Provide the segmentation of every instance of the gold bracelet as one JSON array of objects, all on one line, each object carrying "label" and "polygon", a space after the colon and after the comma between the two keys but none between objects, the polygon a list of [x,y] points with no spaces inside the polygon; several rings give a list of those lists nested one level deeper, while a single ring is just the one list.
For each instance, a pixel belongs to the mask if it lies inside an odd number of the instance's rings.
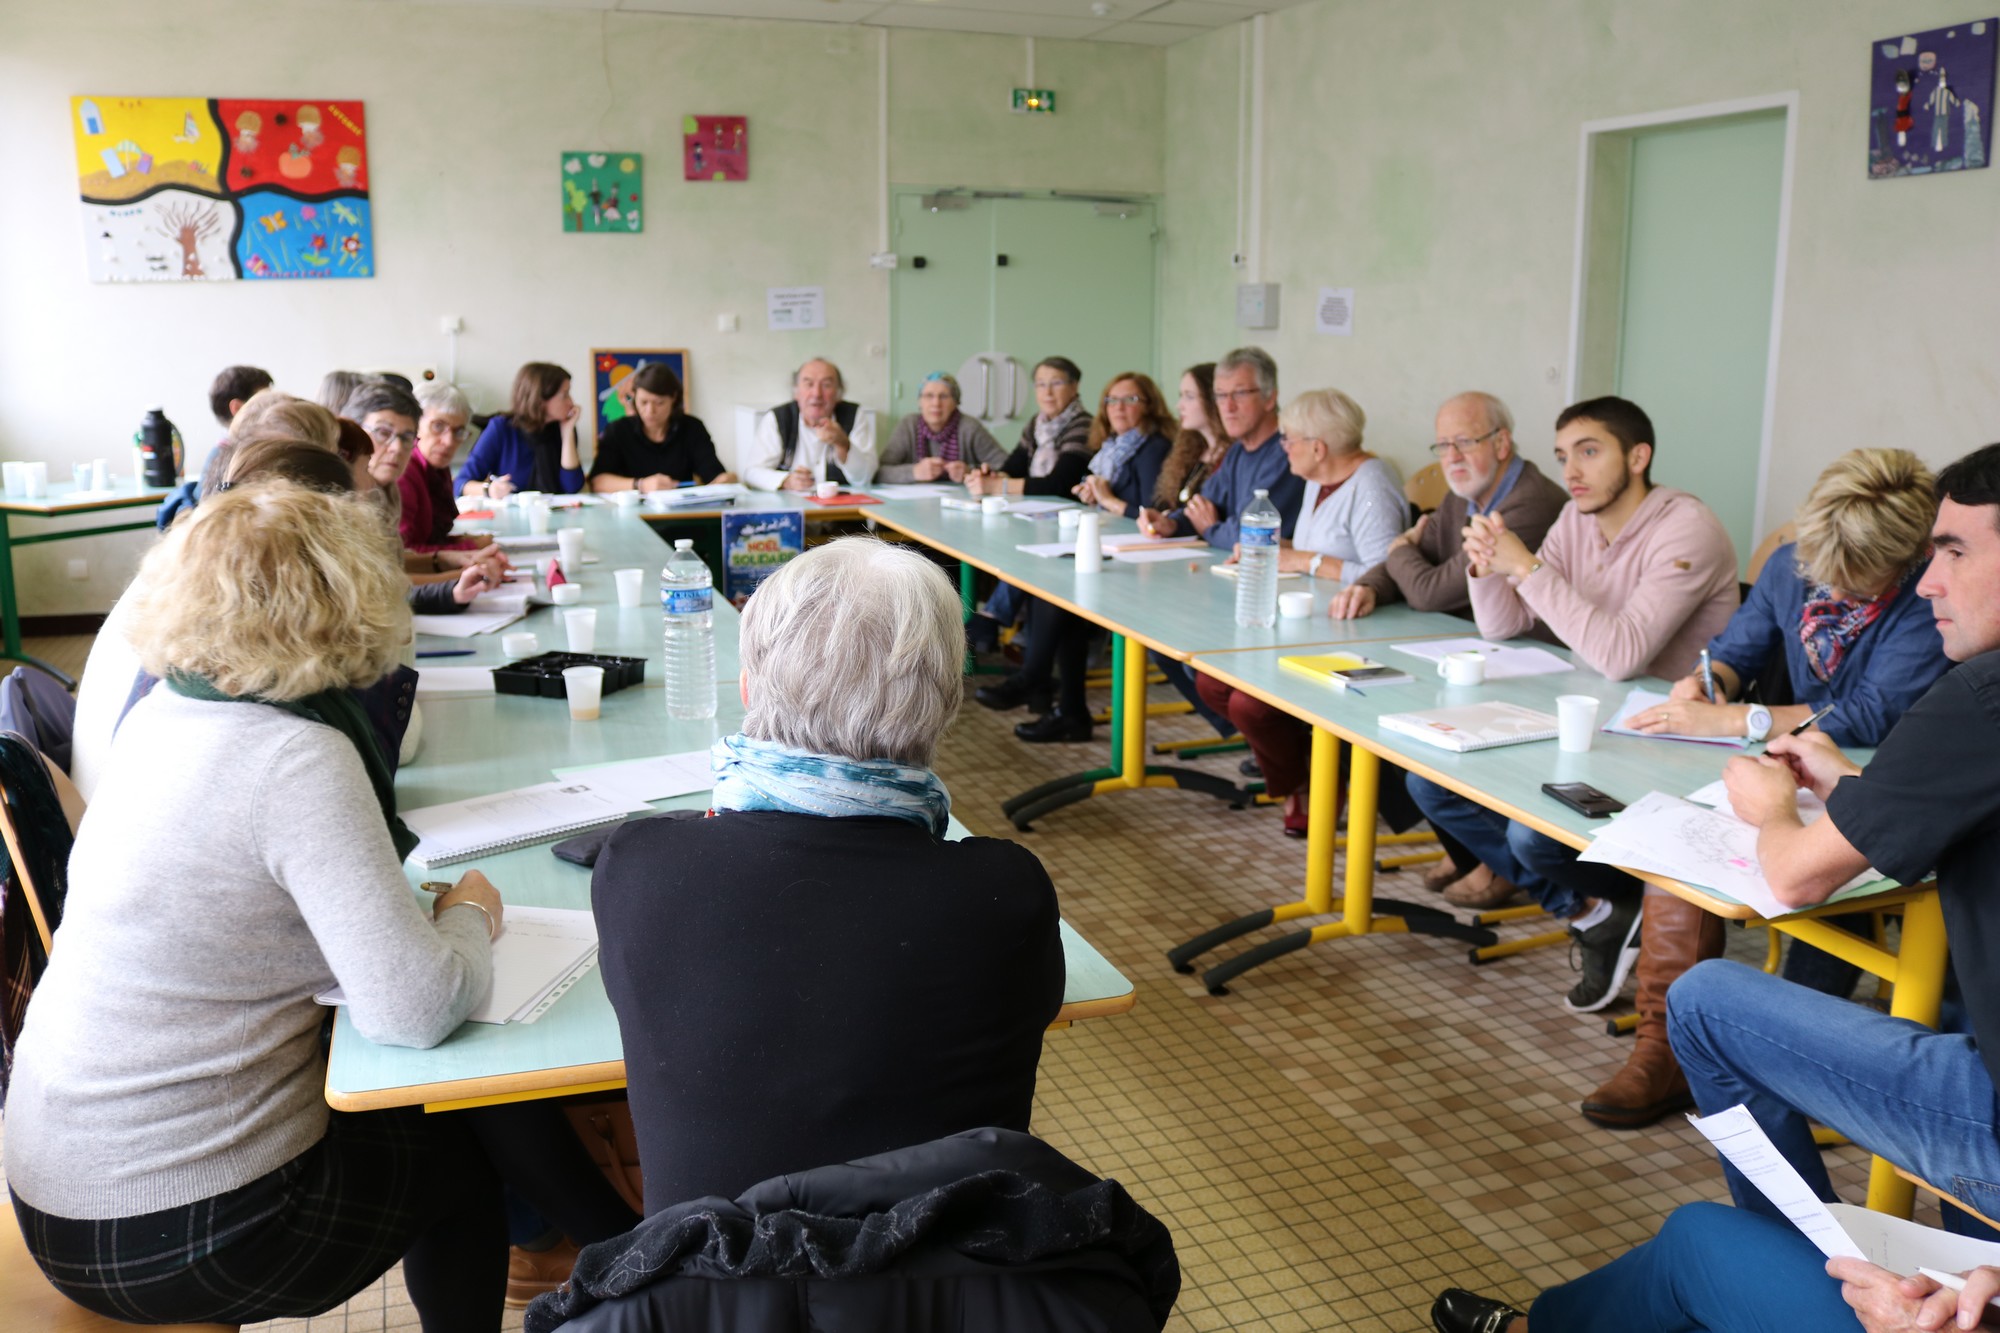
[{"label": "gold bracelet", "polygon": [[489,933],[489,944],[497,937],[497,928],[491,913],[481,904],[470,899],[465,899],[451,905],[451,907],[464,906],[469,906],[479,911],[486,920]]}]

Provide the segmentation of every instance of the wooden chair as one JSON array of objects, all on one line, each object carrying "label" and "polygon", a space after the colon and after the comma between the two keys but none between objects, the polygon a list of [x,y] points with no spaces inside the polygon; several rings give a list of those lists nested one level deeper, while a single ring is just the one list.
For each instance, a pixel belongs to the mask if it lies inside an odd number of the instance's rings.
[{"label": "wooden chair", "polygon": [[1768,533],[1752,554],[1745,570],[1744,583],[1754,586],[1768,560],[1777,548],[1796,539],[1796,523],[1788,522]]},{"label": "wooden chair", "polygon": [[1448,487],[1440,464],[1434,461],[1420,469],[1407,480],[1405,487],[1406,498],[1422,513],[1430,513],[1437,509],[1448,492]]},{"label": "wooden chair", "polygon": [[1899,1166],[1894,1168],[1897,1176],[1912,1183],[1918,1188],[1937,1197],[1942,1203],[1956,1208],[1989,1227],[2000,1230],[2000,1223],[1959,1200],[1948,1192],[1940,1189],[1913,1173]]},{"label": "wooden chair", "polygon": [[[51,1286],[27,1250],[12,1208],[3,1208],[0,1220],[0,1329],[39,1333],[113,1333],[138,1327],[91,1312],[69,1300]],[[172,1333],[237,1333],[238,1325],[204,1323],[155,1326]]]}]

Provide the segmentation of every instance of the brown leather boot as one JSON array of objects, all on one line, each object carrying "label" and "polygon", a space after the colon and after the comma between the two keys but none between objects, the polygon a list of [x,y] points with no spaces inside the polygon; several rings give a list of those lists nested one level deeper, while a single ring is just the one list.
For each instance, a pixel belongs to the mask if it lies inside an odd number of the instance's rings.
[{"label": "brown leather boot", "polygon": [[1636,999],[1640,1017],[1634,1047],[1623,1068],[1582,1103],[1581,1113],[1594,1123],[1618,1129],[1648,1126],[1669,1113],[1693,1106],[1689,1086],[1670,1048],[1666,1028],[1666,994],[1671,983],[1698,962],[1720,956],[1724,949],[1724,921],[1671,894],[1648,888],[1643,904]]},{"label": "brown leather boot", "polygon": [[507,1309],[524,1309],[535,1297],[554,1290],[569,1278],[580,1248],[564,1236],[554,1245],[544,1250],[532,1251],[510,1246],[508,1278],[504,1303]]}]

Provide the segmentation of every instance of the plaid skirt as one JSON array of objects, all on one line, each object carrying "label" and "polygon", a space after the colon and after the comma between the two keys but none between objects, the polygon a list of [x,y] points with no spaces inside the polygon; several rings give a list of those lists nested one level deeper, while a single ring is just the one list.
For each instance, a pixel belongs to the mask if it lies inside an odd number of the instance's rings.
[{"label": "plaid skirt", "polygon": [[469,1133],[450,1116],[426,1116],[418,1107],[360,1113],[333,1112],[323,1140],[294,1160],[245,1186],[187,1206],[115,1220],[74,1220],[44,1214],[16,1196],[13,1202],[27,1248],[54,1286],[73,1302],[112,1318],[141,1323],[238,1322],[316,1315],[345,1302],[397,1263],[414,1242],[447,1216],[487,1200],[492,1229],[487,1253],[506,1254],[497,1181]]}]

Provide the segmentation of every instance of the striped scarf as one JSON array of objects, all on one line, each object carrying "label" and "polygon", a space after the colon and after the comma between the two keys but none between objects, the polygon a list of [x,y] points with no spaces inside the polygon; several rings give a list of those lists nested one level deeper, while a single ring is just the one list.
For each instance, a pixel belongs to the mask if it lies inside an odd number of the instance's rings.
[{"label": "striped scarf", "polygon": [[921,459],[934,456],[946,462],[955,462],[961,459],[959,435],[962,414],[956,410],[940,430],[933,432],[925,421],[919,416],[916,429],[916,456]]},{"label": "striped scarf", "polygon": [[890,816],[912,822],[941,838],[947,830],[951,797],[932,770],[887,760],[863,760],[793,749],[738,733],[718,739],[710,750],[715,781],[711,804],[717,810],[776,811],[837,818]]}]

